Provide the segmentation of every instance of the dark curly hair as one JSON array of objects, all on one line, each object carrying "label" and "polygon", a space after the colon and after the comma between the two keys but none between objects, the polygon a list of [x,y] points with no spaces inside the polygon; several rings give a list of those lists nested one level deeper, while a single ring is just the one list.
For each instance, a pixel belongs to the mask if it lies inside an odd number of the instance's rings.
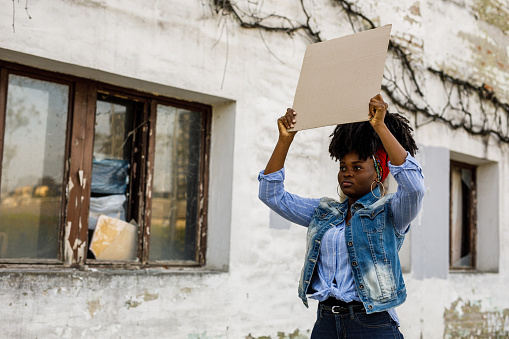
[{"label": "dark curly hair", "polygon": [[[369,122],[369,121],[360,122],[338,125],[330,136],[331,140],[329,147],[329,151],[331,158],[337,161],[341,159],[347,154],[354,152],[358,154],[360,158],[365,160],[377,151],[383,145],[379,137]],[[409,125],[409,120],[397,113],[391,113],[387,112],[384,121],[388,128],[403,147],[406,150],[413,156],[417,153],[418,148],[411,134],[413,130]]]}]

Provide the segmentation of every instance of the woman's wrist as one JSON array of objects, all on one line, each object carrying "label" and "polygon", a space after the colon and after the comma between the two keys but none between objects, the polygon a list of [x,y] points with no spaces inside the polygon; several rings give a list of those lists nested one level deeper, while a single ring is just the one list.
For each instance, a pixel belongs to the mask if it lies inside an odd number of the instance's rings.
[{"label": "woman's wrist", "polygon": [[377,133],[378,134],[388,131],[390,132],[385,122],[382,121],[376,124],[372,125],[373,128]]},{"label": "woman's wrist", "polygon": [[296,133],[292,133],[292,134],[285,136],[279,135],[278,142],[279,143],[286,145],[290,145],[293,141],[295,134]]}]

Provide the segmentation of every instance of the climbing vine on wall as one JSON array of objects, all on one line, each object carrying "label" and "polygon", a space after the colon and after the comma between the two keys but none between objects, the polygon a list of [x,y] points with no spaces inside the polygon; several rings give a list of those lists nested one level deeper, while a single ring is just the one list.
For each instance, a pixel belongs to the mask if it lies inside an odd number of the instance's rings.
[{"label": "climbing vine on wall", "polygon": [[[12,0],[12,25],[13,31],[15,34],[15,24],[16,6],[16,0]],[[24,8],[29,19],[31,19],[32,18],[28,10],[28,0],[25,0],[25,8]],[[17,0],[18,5],[19,4],[19,0]]]},{"label": "climbing vine on wall", "polygon": [[[422,83],[419,79],[417,68],[412,65],[409,54],[403,46],[391,40],[389,44],[389,50],[393,58],[399,65],[392,71],[386,67],[382,89],[394,105],[414,115],[416,128],[435,121],[442,122],[452,129],[462,129],[472,135],[483,136],[495,136],[500,142],[509,143],[509,104],[499,100],[490,86],[483,84],[479,86],[452,76],[441,70],[429,68],[418,72],[426,72],[442,84],[445,105],[440,108],[432,107],[421,89]],[[286,34],[291,37],[298,33],[304,32],[311,42],[319,42],[323,41],[319,31],[312,25],[313,19],[306,8],[303,0],[299,0],[301,9],[306,19],[306,23],[296,24],[296,21],[284,16],[273,14],[261,17],[258,10],[244,11],[231,0],[210,0],[212,9],[218,14],[231,17],[244,29],[256,29]],[[376,28],[374,22],[361,12],[350,2],[343,0],[330,0],[341,6],[345,12],[353,31],[357,32],[362,30]],[[264,0],[246,0],[248,7],[256,8]]]}]

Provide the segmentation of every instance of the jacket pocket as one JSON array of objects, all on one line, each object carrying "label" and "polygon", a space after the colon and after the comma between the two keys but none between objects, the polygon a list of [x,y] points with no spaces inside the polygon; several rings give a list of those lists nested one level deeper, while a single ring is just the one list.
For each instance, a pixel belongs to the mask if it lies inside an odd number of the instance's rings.
[{"label": "jacket pocket", "polygon": [[356,212],[359,216],[362,226],[364,233],[373,233],[382,231],[385,226],[385,205],[380,205],[373,209],[367,209]]},{"label": "jacket pocket", "polygon": [[317,209],[315,212],[315,217],[320,221],[322,221],[330,219],[334,216],[333,215],[331,212],[320,209]]},{"label": "jacket pocket", "polygon": [[369,266],[363,273],[363,280],[368,297],[372,300],[380,302],[385,302],[393,300],[397,297],[396,292],[396,287],[391,262],[389,261],[381,261]]}]

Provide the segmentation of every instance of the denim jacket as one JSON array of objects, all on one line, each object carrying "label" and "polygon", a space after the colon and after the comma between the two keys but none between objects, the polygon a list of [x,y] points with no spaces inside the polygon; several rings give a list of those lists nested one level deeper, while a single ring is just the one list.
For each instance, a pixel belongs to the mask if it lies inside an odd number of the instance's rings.
[{"label": "denim jacket", "polygon": [[[390,205],[394,194],[389,194],[380,199],[375,198],[370,192],[352,205],[352,216],[350,220],[345,226],[345,239],[350,263],[359,297],[363,303],[367,313],[380,312],[398,306],[406,300],[406,290],[402,274],[398,253],[405,237],[395,229]],[[306,294],[314,274],[322,238],[326,231],[342,222],[347,215],[348,199],[341,203],[331,198],[322,198],[319,205],[316,209],[308,228],[307,239],[306,259],[301,274],[299,286],[299,296],[307,307],[308,305]]]}]

